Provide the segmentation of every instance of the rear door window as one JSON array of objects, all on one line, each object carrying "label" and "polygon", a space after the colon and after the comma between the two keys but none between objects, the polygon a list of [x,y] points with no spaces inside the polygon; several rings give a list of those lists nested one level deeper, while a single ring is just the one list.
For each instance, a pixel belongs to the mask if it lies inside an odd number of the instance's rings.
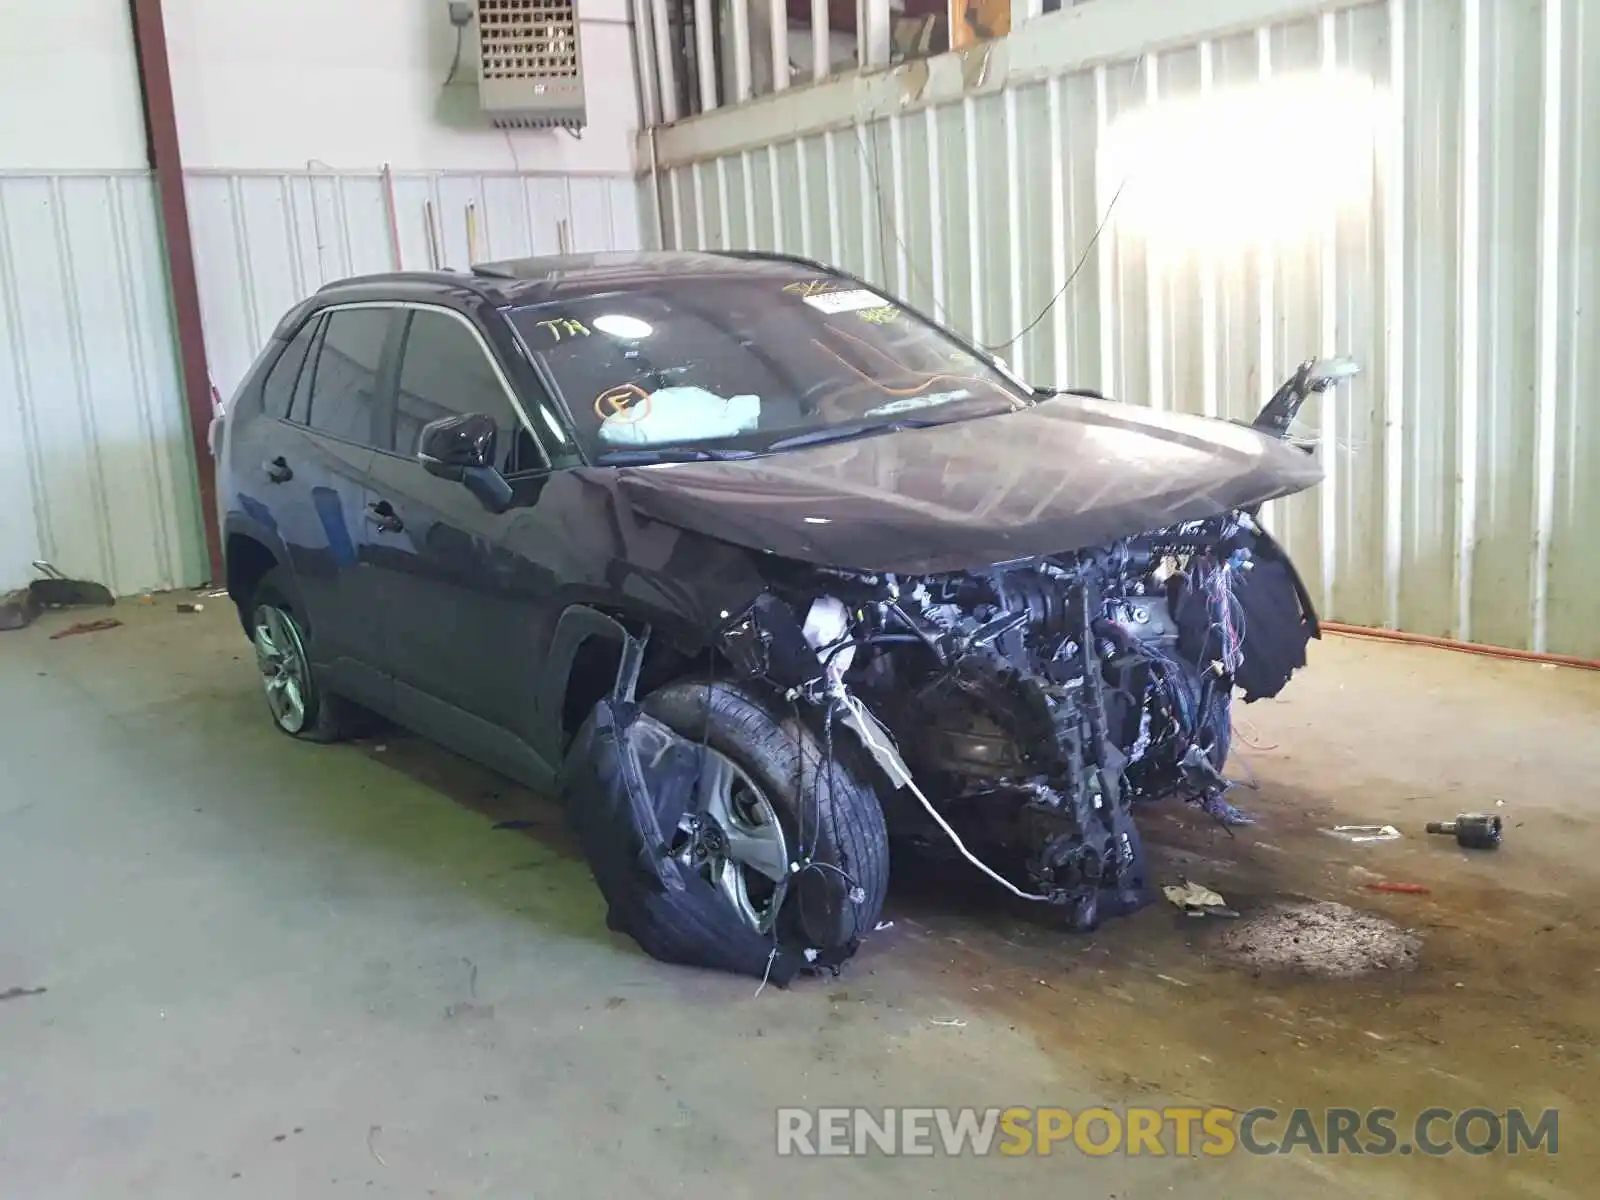
[{"label": "rear door window", "polygon": [[303,418],[308,427],[328,435],[365,445],[377,445],[380,426],[378,406],[379,372],[394,310],[385,308],[339,309],[326,314],[317,352],[302,375],[307,387],[307,406]]},{"label": "rear door window", "polygon": [[392,446],[393,452],[409,457],[415,455],[422,428],[432,421],[457,415],[478,414],[492,417],[498,430],[496,453],[499,467],[506,475],[543,466],[541,451],[516,412],[506,386],[480,337],[462,320],[446,312],[420,309],[412,311],[399,374]]}]

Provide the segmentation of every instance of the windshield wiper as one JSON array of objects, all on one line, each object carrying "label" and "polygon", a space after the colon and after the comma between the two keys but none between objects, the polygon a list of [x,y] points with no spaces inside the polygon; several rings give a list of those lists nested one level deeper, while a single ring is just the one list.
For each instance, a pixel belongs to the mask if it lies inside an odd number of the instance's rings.
[{"label": "windshield wiper", "polygon": [[844,424],[806,432],[779,439],[767,446],[766,451],[771,452],[849,440],[860,437],[905,430],[926,428],[953,422],[916,419],[896,419]]},{"label": "windshield wiper", "polygon": [[1078,387],[1064,387],[1037,386],[1032,388],[1032,392],[1036,395],[1046,397],[1064,395],[1076,396],[1104,401],[1110,399],[1102,393],[1093,389]]},{"label": "windshield wiper", "polygon": [[666,446],[619,449],[603,452],[594,459],[597,465],[634,465],[664,462],[727,461],[754,458],[753,452],[744,450],[719,449],[689,445],[675,446]]}]

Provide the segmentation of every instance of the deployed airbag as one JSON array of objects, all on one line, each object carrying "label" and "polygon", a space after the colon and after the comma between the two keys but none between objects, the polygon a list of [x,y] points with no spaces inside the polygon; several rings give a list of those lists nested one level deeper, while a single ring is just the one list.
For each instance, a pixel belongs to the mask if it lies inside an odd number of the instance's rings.
[{"label": "deployed airbag", "polygon": [[761,399],[754,395],[737,395],[727,399],[697,386],[675,386],[656,390],[635,405],[607,417],[599,427],[598,437],[609,446],[645,446],[666,443],[685,443],[736,436],[755,428],[760,421]]}]

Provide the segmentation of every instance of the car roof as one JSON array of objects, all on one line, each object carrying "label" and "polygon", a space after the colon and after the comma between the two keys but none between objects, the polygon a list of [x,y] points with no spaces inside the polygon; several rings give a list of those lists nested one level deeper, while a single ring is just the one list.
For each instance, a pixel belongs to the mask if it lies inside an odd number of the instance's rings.
[{"label": "car roof", "polygon": [[792,277],[797,270],[836,275],[836,269],[802,257],[755,251],[637,251],[532,257],[475,264],[470,271],[396,272],[360,276],[328,283],[316,294],[321,301],[374,298],[378,292],[395,292],[413,296],[431,291],[454,292],[467,291],[497,306],[516,307],[631,288],[668,278],[680,280],[688,276],[735,276],[766,275],[778,278]]}]

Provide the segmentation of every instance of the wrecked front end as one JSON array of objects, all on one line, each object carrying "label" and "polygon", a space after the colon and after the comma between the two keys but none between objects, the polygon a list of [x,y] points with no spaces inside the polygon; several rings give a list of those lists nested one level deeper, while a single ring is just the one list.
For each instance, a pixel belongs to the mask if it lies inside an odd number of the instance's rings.
[{"label": "wrecked front end", "polygon": [[[1319,624],[1293,565],[1246,504],[1073,550],[1029,555],[978,568],[897,571],[849,569],[777,554],[763,560],[769,586],[746,610],[727,614],[714,639],[710,667],[794,738],[796,783],[773,823],[782,858],[767,870],[774,907],[800,911],[799,921],[727,929],[726,942],[741,945],[739,971],[842,962],[875,922],[887,873],[861,864],[874,854],[869,842],[821,838],[838,820],[840,790],[858,805],[863,786],[876,790],[873,813],[890,838],[958,856],[1015,895],[1057,908],[1068,927],[1082,931],[1145,903],[1150,893],[1135,806],[1169,798],[1195,803],[1225,822],[1239,817],[1225,799],[1233,701],[1275,697],[1305,658]],[[691,755],[662,787],[683,797],[662,807],[641,775],[635,801],[655,824],[637,852],[676,862],[675,887],[706,905],[725,877],[727,833],[749,840],[754,827],[713,831],[709,851]],[[1256,431],[1283,438],[1301,401],[1347,376],[1307,363],[1262,412]],[[661,958],[725,966],[726,954],[664,951],[639,935],[608,889],[614,921]],[[636,759],[658,766],[678,760],[653,744],[653,732],[634,734]],[[632,679],[624,678],[615,701],[632,704]],[[693,741],[682,720],[666,740]],[[769,793],[788,787],[772,776]]]},{"label": "wrecked front end", "polygon": [[1318,634],[1315,614],[1290,562],[1250,514],[1240,511],[1126,539],[1105,547],[985,569],[915,577],[798,568],[728,631],[723,648],[737,671],[765,680],[852,730],[883,773],[886,792],[905,790],[915,802],[890,804],[891,835],[953,850],[999,876],[1017,891],[1059,907],[1073,928],[1084,929],[1144,902],[1147,883],[1134,805],[1179,796],[1225,818],[1231,705],[1236,687],[1248,700],[1275,695],[1306,658],[1306,644]]}]

